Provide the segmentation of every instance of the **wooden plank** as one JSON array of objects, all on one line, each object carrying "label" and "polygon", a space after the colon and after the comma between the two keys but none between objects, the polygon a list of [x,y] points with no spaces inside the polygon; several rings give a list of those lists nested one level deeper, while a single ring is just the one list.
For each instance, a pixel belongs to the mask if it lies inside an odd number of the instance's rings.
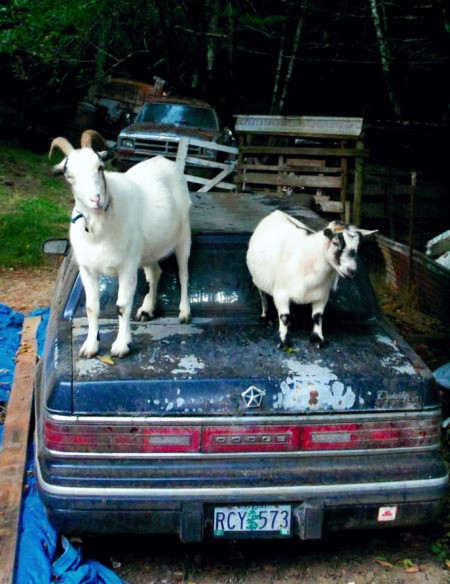
[{"label": "wooden plank", "polygon": [[184,171],[186,160],[188,153],[189,142],[189,138],[182,137],[180,140],[177,151],[176,161],[176,165],[179,170]]},{"label": "wooden plank", "polygon": [[299,175],[289,175],[247,172],[243,173],[238,172],[236,176],[236,181],[251,184],[272,185],[277,186],[279,185],[297,187],[329,188],[340,189],[342,184],[342,180],[340,176]]},{"label": "wooden plank", "polygon": [[[193,175],[185,174],[185,178],[191,183],[199,184],[204,185],[208,185],[211,180],[206,178]],[[228,190],[235,190],[237,186],[233,183],[231,183],[220,181],[216,186]]]},{"label": "wooden plank", "polygon": [[310,167],[317,168],[317,167],[321,168],[325,167],[325,160],[321,159],[296,158],[295,158],[286,158],[286,164],[290,166],[303,167]]},{"label": "wooden plank", "polygon": [[319,212],[323,212],[340,213],[344,213],[344,207],[341,201],[334,201],[330,200],[330,197],[321,195],[314,195],[313,198]]},{"label": "wooden plank", "polygon": [[363,119],[358,117],[324,116],[286,116],[254,115],[236,115],[235,131],[238,133],[265,134],[288,136],[297,136],[338,138],[359,138],[362,130]]},{"label": "wooden plank", "polygon": [[237,157],[238,153],[238,148],[233,146],[228,146],[209,141],[197,139],[198,138],[187,138],[190,144],[202,148],[211,149],[222,152],[231,154]]},{"label": "wooden plank", "polygon": [[[229,167],[223,170],[200,189],[199,188],[199,192],[206,192],[210,190],[215,186],[221,185],[228,185],[232,183],[222,183],[221,181],[228,175],[233,172],[234,168],[233,166],[229,165]],[[235,188],[234,183],[230,188]]]},{"label": "wooden plank", "polygon": [[281,170],[290,171],[297,173],[303,172],[304,173],[308,173],[317,172],[317,174],[337,174],[341,172],[341,167],[318,167],[302,166],[290,164],[287,160],[285,164],[280,170],[279,165],[250,164],[238,164],[236,168],[240,171],[254,171],[258,170],[267,171],[272,171],[277,172]]},{"label": "wooden plank", "polygon": [[4,425],[2,447],[0,454],[0,562],[1,569],[0,578],[0,584],[12,584],[14,580],[15,565],[17,552],[19,521],[21,509],[30,427],[33,397],[33,384],[37,355],[36,331],[40,321],[40,317],[27,317],[24,322],[20,346],[17,353],[15,373],[6,418]]},{"label": "wooden plank", "polygon": [[264,146],[251,146],[245,145],[240,148],[242,156],[249,153],[256,155],[276,154],[291,155],[324,156],[335,156],[340,157],[344,156],[349,157],[365,157],[369,156],[369,152],[367,149],[334,147],[292,147],[272,146],[268,147]]}]

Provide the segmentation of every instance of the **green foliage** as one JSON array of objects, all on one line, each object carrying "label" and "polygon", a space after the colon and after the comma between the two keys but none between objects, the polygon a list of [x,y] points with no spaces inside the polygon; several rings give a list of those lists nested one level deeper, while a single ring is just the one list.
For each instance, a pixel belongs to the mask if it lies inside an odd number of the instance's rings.
[{"label": "green foliage", "polygon": [[0,149],[0,266],[6,268],[39,266],[43,260],[41,245],[49,237],[68,236],[70,210],[72,205],[72,197],[66,186],[62,181],[51,176],[49,163],[46,155],[37,155],[24,149],[14,148],[2,143]]}]

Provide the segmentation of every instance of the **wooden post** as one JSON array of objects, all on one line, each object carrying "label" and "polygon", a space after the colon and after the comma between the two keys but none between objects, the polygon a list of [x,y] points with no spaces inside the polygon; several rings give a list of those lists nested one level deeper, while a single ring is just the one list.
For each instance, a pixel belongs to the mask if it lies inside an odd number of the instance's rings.
[{"label": "wooden post", "polygon": [[413,260],[414,238],[414,224],[415,202],[415,198],[417,179],[417,173],[414,171],[411,172],[410,197],[409,222],[409,237],[408,235],[409,243],[408,270],[408,292],[411,292],[413,275]]},{"label": "wooden post", "polygon": [[[356,156],[355,163],[354,191],[353,215],[353,219],[352,221],[357,227],[361,226],[361,213],[362,201],[363,179],[363,153],[361,152],[361,155]],[[356,150],[363,151],[364,145],[362,141],[357,141],[356,146]]]},{"label": "wooden post", "polygon": [[177,168],[182,172],[185,170],[186,160],[188,152],[189,142],[189,138],[184,137],[180,139],[177,151],[176,164]]},{"label": "wooden post", "polygon": [[17,353],[15,373],[4,426],[2,446],[0,456],[0,584],[13,584],[14,578],[18,539],[18,534],[25,474],[33,398],[33,385],[37,354],[36,332],[40,321],[40,317],[30,317],[25,319],[23,327],[21,343]]},{"label": "wooden post", "polygon": [[[342,157],[340,160],[342,182],[342,186],[340,192],[340,199],[344,212],[343,217],[341,213],[341,220],[344,220],[344,222],[349,223],[351,222],[351,218],[350,211],[351,213],[350,205],[347,205],[347,182],[348,162],[346,157]],[[341,144],[341,148],[347,148],[347,141],[342,139]]]}]

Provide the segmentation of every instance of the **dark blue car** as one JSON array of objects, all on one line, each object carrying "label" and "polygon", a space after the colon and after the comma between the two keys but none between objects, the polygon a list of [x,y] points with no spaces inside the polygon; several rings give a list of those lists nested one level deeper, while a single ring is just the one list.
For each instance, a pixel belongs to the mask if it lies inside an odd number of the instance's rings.
[{"label": "dark blue car", "polygon": [[[245,259],[249,237],[257,222],[282,202],[252,194],[193,194],[193,243],[190,264],[190,300],[193,319],[191,324],[178,324],[177,270],[173,258],[164,259],[159,292],[159,316],[149,323],[133,322],[134,348],[128,357],[112,360],[107,353],[116,332],[117,281],[106,278],[101,281],[100,356],[85,360],[77,357],[87,330],[84,292],[73,257],[68,253],[59,271],[44,353],[36,378],[36,464],[40,494],[55,528],[65,533],[90,532],[178,533],[182,541],[200,541],[205,538],[276,537],[320,538],[327,531],[416,525],[433,521],[440,512],[447,487],[447,471],[439,453],[441,414],[439,393],[431,372],[381,315],[363,262],[354,281],[340,281],[325,311],[324,328],[329,344],[320,350],[309,343],[311,319],[309,306],[294,309],[291,348],[279,350],[276,316],[272,324],[261,324],[259,296],[251,282]],[[316,229],[322,220],[297,204],[295,194],[284,201],[284,209]],[[141,274],[135,300],[136,309],[146,291]]]}]

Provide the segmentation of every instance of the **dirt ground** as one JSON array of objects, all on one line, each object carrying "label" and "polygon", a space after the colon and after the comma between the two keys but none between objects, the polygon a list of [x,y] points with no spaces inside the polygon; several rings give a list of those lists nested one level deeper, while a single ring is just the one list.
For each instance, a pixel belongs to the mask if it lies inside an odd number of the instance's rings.
[{"label": "dirt ground", "polygon": [[[196,545],[183,545],[174,537],[98,537],[85,539],[82,544],[84,558],[96,559],[113,570],[129,584],[230,584],[234,583],[263,584],[285,583],[324,584],[435,584],[450,583],[450,503],[441,520],[429,527],[411,530],[396,530],[330,535],[320,542],[280,541],[256,541],[215,542]],[[432,370],[450,359],[448,330],[438,322],[404,305],[385,290],[378,290],[379,301],[384,311]],[[24,314],[49,305],[54,286],[56,264],[49,264],[40,269],[30,270],[0,271],[0,302]]]}]

